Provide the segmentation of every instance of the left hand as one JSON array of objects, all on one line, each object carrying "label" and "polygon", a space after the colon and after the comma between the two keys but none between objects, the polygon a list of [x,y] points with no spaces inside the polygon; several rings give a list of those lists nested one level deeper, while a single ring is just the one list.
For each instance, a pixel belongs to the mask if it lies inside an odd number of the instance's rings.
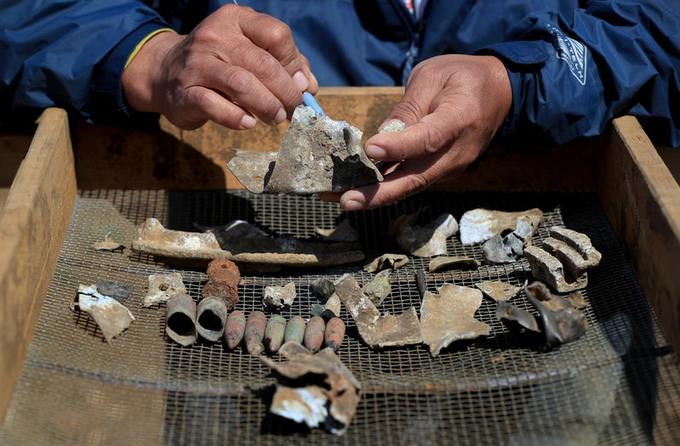
[{"label": "left hand", "polygon": [[321,199],[339,201],[345,210],[362,210],[390,204],[421,190],[439,179],[460,172],[480,155],[492,139],[508,114],[512,100],[511,86],[505,67],[499,59],[489,56],[444,55],[429,59],[416,66],[411,75],[402,100],[395,107],[381,128],[391,120],[398,119],[406,123],[407,129],[398,133],[381,133],[370,138],[366,143],[366,155],[376,160],[396,162],[386,173],[384,182],[362,187],[339,194],[323,194]]}]

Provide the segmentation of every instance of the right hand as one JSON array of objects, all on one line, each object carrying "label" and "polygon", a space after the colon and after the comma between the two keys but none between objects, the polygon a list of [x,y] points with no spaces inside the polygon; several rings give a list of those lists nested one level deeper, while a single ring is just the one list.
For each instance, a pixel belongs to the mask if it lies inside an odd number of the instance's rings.
[{"label": "right hand", "polygon": [[149,40],[123,72],[122,83],[126,100],[137,111],[162,113],[174,124],[183,129],[195,129],[209,120],[233,129],[250,129],[257,123],[251,114],[268,123],[277,124],[285,120],[302,101],[302,91],[317,92],[318,85],[307,60],[297,49],[288,26],[274,18],[244,7],[226,5],[207,17],[188,35],[184,36],[169,32],[160,33]]}]

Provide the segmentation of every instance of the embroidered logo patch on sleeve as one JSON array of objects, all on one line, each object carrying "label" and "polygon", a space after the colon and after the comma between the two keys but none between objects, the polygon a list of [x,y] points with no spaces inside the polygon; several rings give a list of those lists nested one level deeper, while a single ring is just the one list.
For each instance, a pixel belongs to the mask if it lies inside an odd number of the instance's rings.
[{"label": "embroidered logo patch on sleeve", "polygon": [[554,36],[557,49],[557,57],[565,62],[573,76],[578,80],[581,85],[585,86],[587,78],[587,48],[581,43],[567,36],[560,30],[547,23],[546,27],[549,32]]}]

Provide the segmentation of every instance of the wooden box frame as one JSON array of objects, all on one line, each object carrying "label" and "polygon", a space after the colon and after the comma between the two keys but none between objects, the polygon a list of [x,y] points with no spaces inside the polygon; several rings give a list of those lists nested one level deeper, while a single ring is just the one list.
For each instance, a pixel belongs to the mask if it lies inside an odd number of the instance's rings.
[{"label": "wooden box frame", "polygon": [[[246,147],[261,150],[275,150],[286,126],[271,128],[261,125],[248,132],[234,132],[209,124],[195,131],[181,131],[162,118],[157,131],[134,131],[77,124],[70,129],[67,115],[62,109],[48,109],[42,115],[29,149],[18,170],[0,213],[0,318],[4,333],[0,340],[0,420],[3,419],[21,370],[47,287],[51,279],[75,202],[77,189],[111,188],[116,189],[227,189],[241,187],[225,167],[232,147]],[[611,225],[623,242],[641,285],[675,351],[680,351],[680,188],[635,118],[617,118],[606,135],[557,148],[496,146],[489,149],[464,175],[434,185],[440,190],[544,191],[588,191],[596,193]],[[328,88],[320,91],[320,101],[330,115],[346,119],[372,134],[404,91],[398,88]]]}]

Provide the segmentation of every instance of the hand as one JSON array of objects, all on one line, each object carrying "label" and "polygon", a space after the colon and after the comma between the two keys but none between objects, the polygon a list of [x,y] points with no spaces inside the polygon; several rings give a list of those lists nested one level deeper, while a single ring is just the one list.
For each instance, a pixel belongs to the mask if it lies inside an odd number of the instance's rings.
[{"label": "hand", "polygon": [[123,73],[122,80],[125,97],[132,108],[139,111],[163,113],[172,123],[183,129],[195,129],[209,120],[233,129],[251,129],[257,123],[250,113],[269,123],[281,123],[302,101],[301,93],[305,90],[315,93],[318,89],[318,84],[310,69],[308,61],[298,50],[287,25],[269,16],[258,13],[249,8],[227,5],[210,15],[188,35],[184,36],[168,32],[158,34],[147,42]]},{"label": "hand", "polygon": [[505,68],[501,61],[491,56],[444,55],[429,59],[416,66],[411,75],[404,96],[381,127],[396,118],[406,123],[407,129],[398,133],[381,133],[370,138],[366,143],[366,154],[373,159],[396,162],[386,171],[384,182],[355,189],[341,194],[326,194],[321,198],[329,200],[339,200],[344,210],[360,210],[390,204],[425,188],[434,182],[446,176],[455,175],[476,159],[489,143],[508,114],[512,100],[511,85]]}]

